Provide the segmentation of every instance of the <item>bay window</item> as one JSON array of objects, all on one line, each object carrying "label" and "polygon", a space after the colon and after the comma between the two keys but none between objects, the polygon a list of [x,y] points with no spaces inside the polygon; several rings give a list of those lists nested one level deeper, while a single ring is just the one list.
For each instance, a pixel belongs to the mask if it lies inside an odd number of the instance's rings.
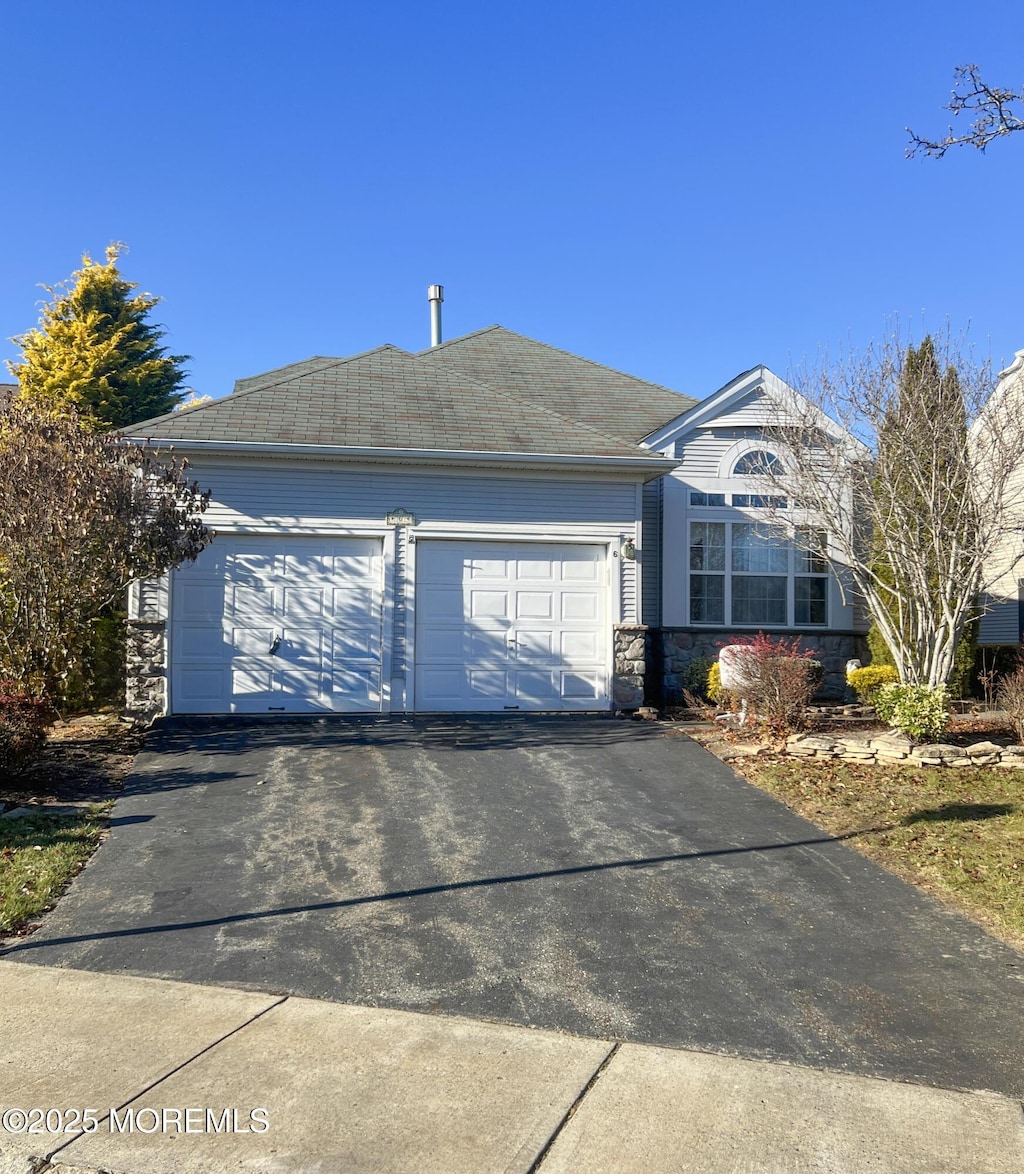
[{"label": "bay window", "polygon": [[795,545],[777,527],[750,521],[694,521],[690,523],[689,569],[690,623],[744,626],[825,626],[828,621],[828,566],[824,554],[826,535],[811,528],[800,528]]}]

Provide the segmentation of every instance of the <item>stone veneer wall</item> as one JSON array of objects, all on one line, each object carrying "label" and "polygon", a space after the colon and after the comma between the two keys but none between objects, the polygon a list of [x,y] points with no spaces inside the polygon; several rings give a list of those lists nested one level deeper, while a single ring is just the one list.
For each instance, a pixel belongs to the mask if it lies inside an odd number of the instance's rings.
[{"label": "stone veneer wall", "polygon": [[645,677],[647,673],[650,635],[649,629],[644,625],[615,625],[613,635],[614,667],[612,697],[615,708],[633,710],[645,705]]},{"label": "stone veneer wall", "polygon": [[[689,663],[703,656],[710,661],[717,661],[721,647],[738,637],[747,638],[754,634],[749,630],[663,628],[655,633],[662,666],[663,704],[681,701],[682,675]],[[788,638],[799,634],[800,649],[814,651],[814,658],[823,664],[825,676],[819,697],[841,699],[847,695],[846,664],[849,659],[869,659],[865,636],[853,633],[830,633],[812,634],[783,632],[768,634]]]},{"label": "stone veneer wall", "polygon": [[150,721],[166,712],[167,689],[166,626],[164,620],[129,620],[127,624],[126,657],[127,661],[126,684],[126,712],[139,721]]}]

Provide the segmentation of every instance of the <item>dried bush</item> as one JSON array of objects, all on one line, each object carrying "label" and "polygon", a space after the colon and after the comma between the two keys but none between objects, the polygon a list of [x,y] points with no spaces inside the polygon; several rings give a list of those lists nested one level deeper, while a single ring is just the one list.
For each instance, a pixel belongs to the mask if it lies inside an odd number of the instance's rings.
[{"label": "dried bush", "polygon": [[94,432],[71,412],[49,414],[16,400],[0,418],[0,672],[27,692],[65,704],[88,684],[93,623],[121,600],[129,581],[152,576],[197,557],[211,537],[200,519],[209,497],[187,480],[182,462],[125,442],[114,434]]},{"label": "dried bush", "polygon": [[806,725],[806,708],[822,679],[822,665],[813,660],[814,652],[800,649],[799,639],[772,638],[760,631],[756,636],[732,640],[732,645],[744,648],[742,657],[744,682],[733,690],[753,711],[754,718],[772,734],[778,736],[801,729]]},{"label": "dried bush", "polygon": [[54,714],[47,704],[41,699],[24,694],[11,682],[0,682],[0,779],[14,775],[38,754],[45,742],[46,730],[53,720]]},{"label": "dried bush", "polygon": [[1014,729],[1018,743],[1024,743],[1024,663],[1013,672],[1004,677],[999,686],[997,695],[1000,707],[1007,711]]}]

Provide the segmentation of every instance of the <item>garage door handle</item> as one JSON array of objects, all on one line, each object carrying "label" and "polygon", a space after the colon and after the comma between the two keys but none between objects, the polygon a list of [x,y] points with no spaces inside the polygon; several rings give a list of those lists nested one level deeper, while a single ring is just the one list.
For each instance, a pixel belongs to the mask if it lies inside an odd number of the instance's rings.
[{"label": "garage door handle", "polygon": [[275,635],[271,643],[268,651],[270,656],[276,655],[281,643],[281,635]]}]

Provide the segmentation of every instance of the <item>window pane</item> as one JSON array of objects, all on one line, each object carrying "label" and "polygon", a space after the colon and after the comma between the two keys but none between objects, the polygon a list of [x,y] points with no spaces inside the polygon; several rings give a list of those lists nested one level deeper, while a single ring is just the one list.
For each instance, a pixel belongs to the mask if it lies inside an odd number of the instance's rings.
[{"label": "window pane", "polygon": [[783,471],[781,463],[775,454],[762,450],[757,450],[745,454],[739,459],[734,467],[734,475],[765,475],[769,473],[779,476]]},{"label": "window pane", "polygon": [[724,575],[690,575],[690,623],[724,623]]},{"label": "window pane", "polygon": [[827,624],[827,578],[796,578],[795,583],[795,624]]},{"label": "window pane", "polygon": [[733,575],[732,580],[732,624],[787,624],[787,576],[739,576]]},{"label": "window pane", "polygon": [[691,527],[690,560],[689,564],[690,570],[703,571],[725,571],[725,524],[717,522],[692,522]]},{"label": "window pane", "polygon": [[732,541],[731,564],[733,571],[769,573],[789,572],[789,547],[783,535],[752,523],[734,523],[732,527]]},{"label": "window pane", "polygon": [[797,574],[826,574],[828,570],[828,565],[823,553],[827,545],[827,532],[801,527],[797,535],[798,543],[796,565]]}]

